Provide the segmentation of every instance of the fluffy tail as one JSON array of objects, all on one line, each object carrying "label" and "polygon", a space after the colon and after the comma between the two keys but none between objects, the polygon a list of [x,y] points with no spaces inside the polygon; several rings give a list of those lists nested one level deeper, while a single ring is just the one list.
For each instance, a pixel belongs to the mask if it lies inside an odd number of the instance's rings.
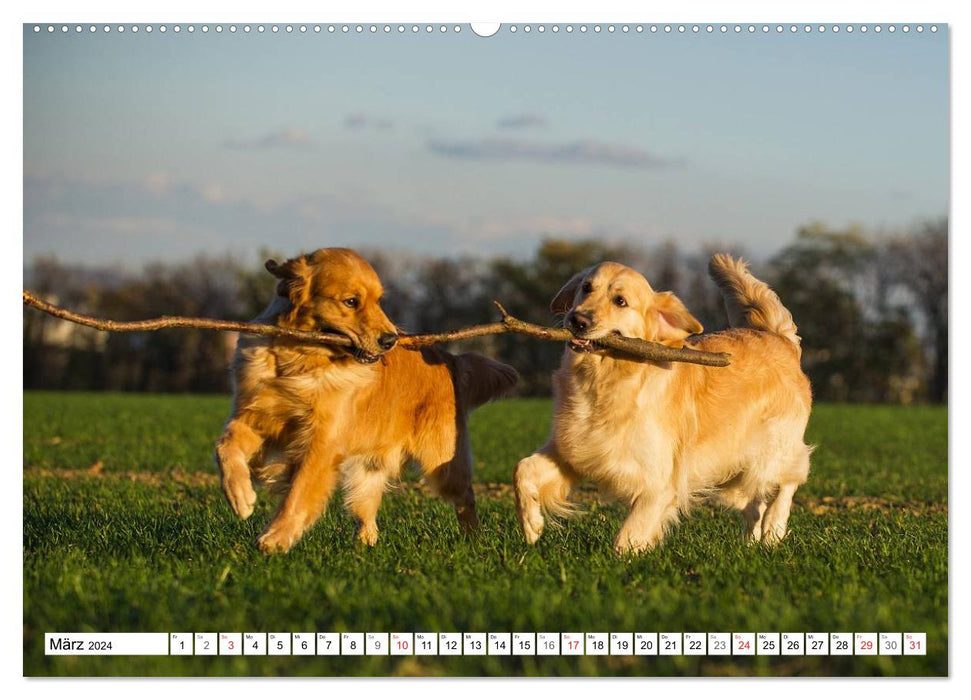
[{"label": "fluffy tail", "polygon": [[467,353],[456,356],[456,388],[460,398],[470,410],[502,396],[510,391],[518,383],[519,375],[514,368],[476,353]]},{"label": "fluffy tail", "polygon": [[709,262],[709,274],[722,292],[730,324],[734,327],[744,327],[773,332],[790,341],[801,355],[801,341],[791,314],[783,305],[776,293],[750,273],[746,261],[739,259],[735,259],[726,254],[715,254]]}]

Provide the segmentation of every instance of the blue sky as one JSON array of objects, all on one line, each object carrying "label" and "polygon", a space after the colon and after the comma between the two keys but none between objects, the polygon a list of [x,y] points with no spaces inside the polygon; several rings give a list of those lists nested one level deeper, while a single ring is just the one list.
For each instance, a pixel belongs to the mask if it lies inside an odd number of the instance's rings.
[{"label": "blue sky", "polygon": [[790,242],[797,227],[814,220],[891,231],[948,212],[948,79],[946,31],[902,34],[633,34],[501,33],[485,40],[467,31],[413,35],[184,33],[36,34],[24,27],[24,257],[56,251],[62,259],[135,266],[152,259],[177,260],[199,253],[232,252],[247,260],[267,246],[288,254],[332,244],[439,254],[529,254],[543,236],[596,237],[652,244],[673,238],[687,248],[709,242],[740,245],[761,256]]}]

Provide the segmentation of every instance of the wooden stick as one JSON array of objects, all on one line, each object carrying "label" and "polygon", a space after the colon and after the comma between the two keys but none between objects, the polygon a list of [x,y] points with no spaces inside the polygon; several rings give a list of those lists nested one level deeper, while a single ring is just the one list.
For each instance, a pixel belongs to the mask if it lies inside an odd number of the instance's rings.
[{"label": "wooden stick", "polygon": [[104,331],[121,332],[153,331],[168,328],[196,328],[238,332],[278,338],[286,338],[310,343],[336,345],[348,347],[353,344],[349,337],[338,334],[294,330],[266,324],[174,316],[163,316],[146,320],[123,322],[97,318],[72,312],[44,301],[24,289],[23,294],[23,303],[62,319],[78,324]]},{"label": "wooden stick", "polygon": [[[98,318],[76,313],[49,303],[24,290],[22,303],[64,320],[108,332],[126,332],[151,331],[168,328],[195,328],[237,332],[298,341],[306,343],[350,347],[354,344],[348,337],[340,334],[294,330],[266,324],[174,316],[165,316],[144,320],[123,322]],[[501,322],[470,327],[450,332],[433,334],[401,335],[399,343],[402,347],[415,348],[483,336],[515,333],[543,340],[565,342],[576,338],[567,329],[545,327],[522,321],[510,315],[498,302],[494,302],[501,315]],[[664,362],[676,361],[711,366],[726,366],[731,362],[729,353],[710,353],[687,348],[674,348],[640,339],[616,335],[610,335],[594,341],[595,345],[615,350],[636,359]]]}]

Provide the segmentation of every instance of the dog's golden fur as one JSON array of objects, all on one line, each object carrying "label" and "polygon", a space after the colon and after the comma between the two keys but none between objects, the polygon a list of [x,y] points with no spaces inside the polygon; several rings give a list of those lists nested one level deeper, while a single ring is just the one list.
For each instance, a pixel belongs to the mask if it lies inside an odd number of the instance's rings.
[{"label": "dog's golden fur", "polygon": [[639,552],[656,546],[681,513],[700,497],[742,511],[747,537],[773,545],[785,536],[793,494],[808,476],[810,448],[802,441],[811,408],[810,383],[800,367],[800,341],[791,315],[771,289],[750,274],[745,263],[725,255],[714,255],[708,269],[723,293],[732,326],[729,330],[699,337],[688,345],[699,350],[731,353],[731,364],[723,368],[689,364],[634,361],[599,348],[593,341],[612,332],[681,347],[703,328],[673,293],[654,291],[642,275],[620,264],[605,262],[578,274],[566,284],[551,304],[554,312],[567,314],[566,323],[579,338],[566,350],[559,370],[554,374],[555,414],[552,434],[546,446],[518,463],[514,477],[519,518],[528,542],[536,542],[544,527],[543,511],[566,512],[570,488],[581,478],[590,478],[631,508],[613,544],[618,552]]},{"label": "dog's golden fur", "polygon": [[376,515],[388,480],[398,477],[408,458],[418,462],[432,488],[454,506],[463,529],[475,528],[477,521],[471,478],[472,461],[466,421],[469,411],[512,388],[518,378],[514,369],[476,354],[453,355],[438,349],[409,350],[393,347],[398,332],[379,306],[383,290],[378,276],[364,259],[348,249],[325,249],[278,264],[268,260],[267,269],[279,278],[278,296],[256,320],[295,329],[343,333],[353,341],[353,348],[302,345],[286,340],[244,336],[239,340],[233,365],[235,393],[233,411],[215,450],[224,492],[235,514],[244,519],[251,515],[256,499],[254,481],[284,496],[272,520],[257,542],[263,552],[287,552],[321,515],[342,476],[346,503],[360,523],[359,539],[372,546],[378,538]]}]

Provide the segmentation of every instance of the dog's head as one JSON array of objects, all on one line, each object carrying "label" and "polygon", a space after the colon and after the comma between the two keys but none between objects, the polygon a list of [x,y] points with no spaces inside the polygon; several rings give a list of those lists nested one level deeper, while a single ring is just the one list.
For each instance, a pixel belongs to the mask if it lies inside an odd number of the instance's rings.
[{"label": "dog's head", "polygon": [[564,325],[576,338],[570,341],[570,348],[578,352],[592,352],[603,354],[604,350],[598,348],[595,341],[610,334],[616,334],[633,337],[681,348],[687,336],[702,332],[702,326],[688,311],[682,302],[672,292],[656,292],[642,275],[630,268],[614,262],[603,262],[579,273],[569,280],[553,299],[551,309],[554,313],[565,314]]},{"label": "dog's head", "polygon": [[398,338],[397,329],[380,307],[383,288],[379,278],[369,263],[352,250],[339,248],[324,248],[310,254],[297,257],[280,264],[273,260],[266,261],[266,269],[280,280],[276,292],[290,302],[290,308],[280,319],[289,327],[300,330],[337,333],[347,336],[354,345],[349,348],[327,348],[322,350],[336,356],[350,354],[361,363],[373,363],[394,346]]}]

